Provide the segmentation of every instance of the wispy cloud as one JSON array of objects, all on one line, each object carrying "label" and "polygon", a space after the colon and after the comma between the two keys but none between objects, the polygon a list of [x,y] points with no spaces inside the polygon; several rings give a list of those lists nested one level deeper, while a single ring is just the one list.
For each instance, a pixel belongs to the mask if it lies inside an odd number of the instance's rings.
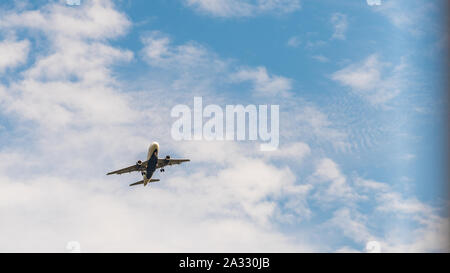
[{"label": "wispy cloud", "polygon": [[366,0],[368,5],[371,6],[377,6],[381,5],[382,1],[383,0]]},{"label": "wispy cloud", "polygon": [[440,30],[440,26],[433,21],[439,10],[437,5],[441,4],[435,2],[423,0],[399,0],[397,1],[384,1],[379,5],[372,5],[375,12],[378,12],[383,15],[395,26],[401,29],[403,29],[414,35],[422,35]]},{"label": "wispy cloud", "polygon": [[183,0],[188,7],[191,7],[201,13],[207,14],[216,17],[249,17],[268,13],[281,14],[290,13],[300,9],[301,5],[299,0],[261,0],[257,1],[253,0],[245,0],[241,1],[237,0]]},{"label": "wispy cloud", "polygon": [[334,32],[332,36],[332,39],[337,39],[344,40],[346,37],[346,33],[348,26],[347,16],[345,14],[339,13],[334,13],[331,17],[330,21],[333,24]]},{"label": "wispy cloud", "polygon": [[381,105],[386,103],[399,95],[402,90],[406,87],[404,77],[407,66],[404,61],[394,66],[392,64],[381,62],[378,55],[374,54],[367,57],[364,61],[351,64],[344,68],[333,73],[331,77],[334,80],[345,86],[350,87],[352,91],[374,105]]},{"label": "wispy cloud", "polygon": [[154,32],[142,38],[144,46],[142,50],[144,58],[149,65],[167,69],[173,73],[175,70],[181,76],[186,79],[190,77],[197,81],[205,80],[215,84],[219,82],[233,84],[248,82],[252,84],[252,92],[255,96],[272,97],[280,95],[283,96],[288,96],[293,84],[292,80],[282,76],[274,75],[267,71],[266,67],[261,66],[257,67],[244,67],[232,60],[223,59],[214,52],[201,45],[193,41],[179,45],[173,44],[171,39],[166,35],[160,32]]},{"label": "wispy cloud", "polygon": [[292,80],[281,76],[273,75],[269,75],[265,67],[258,67],[256,68],[243,68],[231,75],[231,80],[235,82],[242,82],[249,81],[253,83],[253,89],[255,94],[261,96],[278,96],[276,95],[288,96],[289,92],[292,88]]},{"label": "wispy cloud", "polygon": [[300,46],[301,42],[300,38],[296,36],[292,36],[294,37],[289,38],[287,42],[287,46],[291,47],[296,48]]},{"label": "wispy cloud", "polygon": [[322,63],[326,63],[329,62],[329,59],[326,57],[322,55],[315,55],[313,56],[312,57],[312,58]]},{"label": "wispy cloud", "polygon": [[343,235],[359,243],[364,244],[374,239],[374,236],[370,232],[367,226],[368,219],[362,214],[348,208],[337,209],[333,214],[333,217],[325,224],[333,227],[333,228],[337,227],[340,231],[341,230]]},{"label": "wispy cloud", "polygon": [[178,45],[173,44],[172,39],[167,35],[158,31],[154,31],[149,34],[142,37],[142,41],[144,45],[142,52],[146,61],[152,66],[168,68],[178,70],[186,70],[199,69],[212,70],[212,72],[217,72],[222,71],[226,68],[227,62],[221,59],[213,52],[209,50],[200,44],[192,41],[184,44]]}]

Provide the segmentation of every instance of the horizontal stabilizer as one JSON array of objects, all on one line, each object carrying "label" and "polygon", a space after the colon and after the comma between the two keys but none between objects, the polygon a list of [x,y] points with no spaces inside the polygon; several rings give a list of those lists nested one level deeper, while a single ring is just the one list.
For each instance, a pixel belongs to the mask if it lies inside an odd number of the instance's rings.
[{"label": "horizontal stabilizer", "polygon": [[145,183],[144,182],[143,180],[136,182],[129,185],[129,186],[133,186],[141,184]]},{"label": "horizontal stabilizer", "polygon": [[[129,186],[133,186],[141,184],[144,184],[144,180],[143,180],[136,182],[129,185]],[[151,179],[147,182],[149,183],[153,182],[157,182],[161,180],[159,179]]]}]

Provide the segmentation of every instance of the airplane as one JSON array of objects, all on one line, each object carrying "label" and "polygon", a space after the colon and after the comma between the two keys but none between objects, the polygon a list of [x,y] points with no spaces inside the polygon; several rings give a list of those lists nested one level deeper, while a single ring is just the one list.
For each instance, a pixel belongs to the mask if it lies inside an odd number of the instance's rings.
[{"label": "airplane", "polygon": [[153,142],[150,146],[148,150],[147,160],[143,162],[140,160],[134,165],[118,170],[107,173],[107,175],[128,173],[136,171],[142,172],[143,180],[130,184],[130,186],[133,186],[141,184],[145,186],[149,183],[161,181],[158,179],[153,179],[151,178],[154,173],[156,169],[160,168],[160,172],[165,172],[164,167],[169,166],[176,164],[182,164],[180,163],[191,161],[188,159],[171,159],[168,155],[164,158],[158,158],[159,146],[158,142]]}]

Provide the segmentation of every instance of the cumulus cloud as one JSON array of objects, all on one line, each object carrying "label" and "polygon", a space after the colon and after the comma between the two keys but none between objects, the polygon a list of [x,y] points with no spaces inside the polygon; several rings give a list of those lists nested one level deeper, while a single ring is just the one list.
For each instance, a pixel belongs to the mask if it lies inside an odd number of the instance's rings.
[{"label": "cumulus cloud", "polygon": [[359,199],[360,197],[348,183],[346,176],[342,174],[337,164],[332,160],[328,158],[323,158],[317,163],[315,171],[313,177],[317,179],[317,183],[326,183],[320,191],[316,192],[315,198],[320,202],[330,202],[337,201],[341,202],[348,201],[353,201]]},{"label": "cumulus cloud", "polygon": [[406,63],[402,61],[398,64],[394,66],[392,64],[381,62],[378,55],[374,54],[369,56],[362,62],[350,64],[342,69],[337,71],[331,75],[331,78],[343,85],[350,87],[352,91],[366,100],[373,105],[381,105],[386,103],[396,97],[405,87],[406,83],[404,79],[405,71],[407,67]]},{"label": "cumulus cloud", "polygon": [[2,16],[2,20],[0,23],[0,27],[4,28],[19,27],[40,31],[47,33],[49,38],[60,38],[61,35],[66,37],[75,38],[85,38],[100,39],[113,38],[124,34],[131,24],[125,15],[116,10],[113,3],[109,1],[99,0],[94,0],[84,3],[75,9],[65,5],[55,5],[51,4],[43,6],[40,10],[27,10],[16,12],[8,12]]},{"label": "cumulus cloud", "polygon": [[[301,219],[309,212],[303,201],[308,188],[297,184],[295,176],[288,167],[277,168],[272,162],[244,154],[239,144],[228,142],[213,146],[214,153],[206,141],[187,145],[168,142],[166,109],[172,102],[163,99],[158,92],[122,91],[112,68],[117,62],[129,62],[135,55],[129,51],[112,46],[109,41],[123,34],[129,24],[128,20],[118,20],[114,30],[102,25],[102,16],[125,18],[109,1],[94,1],[92,5],[83,5],[85,16],[75,9],[67,9],[59,4],[50,4],[39,10],[10,12],[0,27],[9,31],[32,29],[47,38],[48,50],[36,52],[38,58],[22,72],[25,77],[15,79],[7,86],[0,86],[2,113],[16,119],[16,129],[26,125],[26,146],[19,145],[0,150],[0,184],[2,196],[0,204],[1,213],[8,224],[2,226],[2,251],[64,251],[67,241],[79,241],[83,251],[305,251],[316,248],[304,242],[278,231],[272,221],[290,216]],[[163,148],[193,159],[189,170],[182,168],[171,170],[173,175],[164,179],[164,183],[145,191],[125,185],[140,177],[128,176],[131,180],[124,184],[123,177],[104,177],[107,171],[133,162],[142,155],[151,139],[160,140]],[[194,67],[199,72],[209,70],[219,59],[195,42],[179,46],[169,45],[168,40],[154,33],[144,39],[144,55],[150,65],[170,69],[178,63],[180,75]],[[62,28],[52,25],[60,20],[74,21],[76,26]],[[205,171],[204,163],[215,164],[220,167],[213,173]],[[286,212],[277,205],[281,197],[286,201]],[[295,145],[297,151],[307,153],[307,146]],[[38,20],[34,26],[27,22],[31,18]],[[10,168],[20,163],[21,169]],[[183,226],[183,235],[178,229]]]},{"label": "cumulus cloud", "polygon": [[0,72],[2,72],[8,68],[13,68],[25,62],[27,58],[29,51],[29,41],[27,40],[18,41],[14,40],[5,40],[0,42]]},{"label": "cumulus cloud", "polygon": [[308,144],[301,142],[293,142],[281,147],[281,148],[269,153],[266,153],[267,156],[271,158],[284,158],[297,162],[301,162],[303,158],[304,158],[311,154],[311,150]]},{"label": "cumulus cloud", "polygon": [[184,0],[184,2],[187,6],[195,9],[196,11],[216,17],[222,17],[226,18],[231,17],[248,17],[271,13],[280,14],[291,13],[301,8],[299,0],[246,0],[242,1],[234,0]]},{"label": "cumulus cloud", "polygon": [[[44,38],[45,50],[40,50],[32,40],[26,42],[29,51],[36,49],[36,59],[6,85],[0,85],[0,113],[14,120],[13,128],[6,127],[12,137],[8,146],[0,148],[0,211],[3,223],[0,227],[0,251],[64,251],[68,241],[80,241],[82,251],[121,252],[125,251],[180,252],[323,251],[331,248],[309,238],[302,226],[289,226],[290,232],[279,228],[280,222],[285,226],[312,219],[320,212],[315,209],[321,200],[341,206],[335,211],[326,206],[329,217],[320,220],[326,227],[339,232],[361,244],[368,238],[374,238],[368,216],[359,211],[358,203],[371,198],[376,204],[374,213],[412,215],[419,224],[410,243],[389,241],[389,234],[377,239],[391,242],[388,249],[396,250],[413,245],[415,250],[442,250],[438,240],[443,238],[442,232],[449,229],[445,218],[437,216],[436,210],[413,197],[404,197],[380,182],[364,179],[354,185],[339,163],[317,152],[309,141],[326,142],[345,150],[349,144],[347,135],[337,128],[328,115],[315,106],[287,98],[280,98],[291,111],[285,112],[288,140],[281,145],[279,151],[263,155],[253,144],[229,142],[172,142],[168,133],[170,107],[192,97],[189,92],[194,85],[183,85],[193,75],[196,86],[208,79],[213,88],[207,94],[218,95],[216,78],[222,77],[230,84],[250,82],[254,93],[277,96],[292,89],[292,80],[271,73],[264,67],[246,67],[221,58],[205,46],[192,41],[177,46],[168,35],[156,31],[142,37],[143,49],[138,54],[111,44],[111,40],[126,34],[131,22],[108,1],[88,2],[75,10],[53,2],[36,10],[7,11],[0,24],[1,31],[33,31]],[[192,158],[188,164],[166,170],[171,175],[155,174],[161,180],[160,184],[133,188],[126,185],[140,179],[138,174],[106,178],[105,173],[144,158],[147,145],[152,140],[159,140],[163,153]],[[140,88],[129,87],[132,83],[122,84],[113,66],[130,61],[141,56],[157,74],[151,68]],[[26,62],[25,58],[9,66],[5,70]],[[335,249],[343,251],[351,249],[338,245]],[[6,43],[23,43],[13,39]],[[67,27],[62,27],[61,21],[68,22]],[[360,190],[368,198],[360,198]],[[267,5],[280,2],[266,1]]]},{"label": "cumulus cloud", "polygon": [[[12,180],[4,176],[0,177],[2,190],[0,206],[4,220],[12,224],[2,225],[1,230],[7,236],[2,236],[2,251],[35,251],[44,252],[63,251],[67,242],[73,240],[79,241],[83,251],[95,252],[100,251],[144,251],[148,252],[203,251],[303,251],[310,249],[304,244],[300,245],[293,244],[290,238],[276,231],[267,224],[267,220],[274,212],[275,203],[266,200],[268,195],[276,194],[284,183],[293,180],[290,174],[272,173],[275,169],[257,162],[249,163],[236,169],[232,168],[224,170],[213,177],[198,173],[180,173],[167,179],[164,184],[146,191],[121,187],[119,181],[102,178],[91,179],[83,182],[77,179],[47,176],[35,177],[29,181],[18,179]],[[250,183],[244,172],[253,167],[263,167],[264,171],[254,177]],[[262,184],[264,176],[271,176],[272,180]],[[238,171],[244,171],[241,175]]]},{"label": "cumulus cloud", "polygon": [[[47,50],[23,73],[25,78],[11,83],[9,92],[0,101],[3,106],[4,111],[11,113],[20,113],[21,118],[32,120],[48,128],[56,128],[69,125],[74,126],[89,123],[119,123],[133,117],[133,110],[128,107],[127,103],[114,87],[114,81],[111,74],[111,66],[118,62],[126,62],[132,59],[133,55],[130,51],[113,48],[102,40],[122,35],[129,23],[123,15],[114,10],[109,1],[93,1],[92,3],[84,5],[82,10],[67,8],[61,5],[48,5],[39,10],[14,13],[8,12],[0,24],[1,28],[10,30],[21,29],[34,29],[40,32],[51,41]],[[69,24],[58,23],[61,21],[69,22]],[[110,17],[111,21],[102,17],[105,16]],[[111,112],[119,114],[112,116]]]}]

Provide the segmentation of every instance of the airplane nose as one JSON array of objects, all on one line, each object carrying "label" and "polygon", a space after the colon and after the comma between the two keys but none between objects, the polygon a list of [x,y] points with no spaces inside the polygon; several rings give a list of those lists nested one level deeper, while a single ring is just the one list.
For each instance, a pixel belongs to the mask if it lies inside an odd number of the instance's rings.
[{"label": "airplane nose", "polygon": [[152,145],[154,148],[154,149],[156,152],[157,154],[159,151],[159,143],[157,142],[153,142]]}]

